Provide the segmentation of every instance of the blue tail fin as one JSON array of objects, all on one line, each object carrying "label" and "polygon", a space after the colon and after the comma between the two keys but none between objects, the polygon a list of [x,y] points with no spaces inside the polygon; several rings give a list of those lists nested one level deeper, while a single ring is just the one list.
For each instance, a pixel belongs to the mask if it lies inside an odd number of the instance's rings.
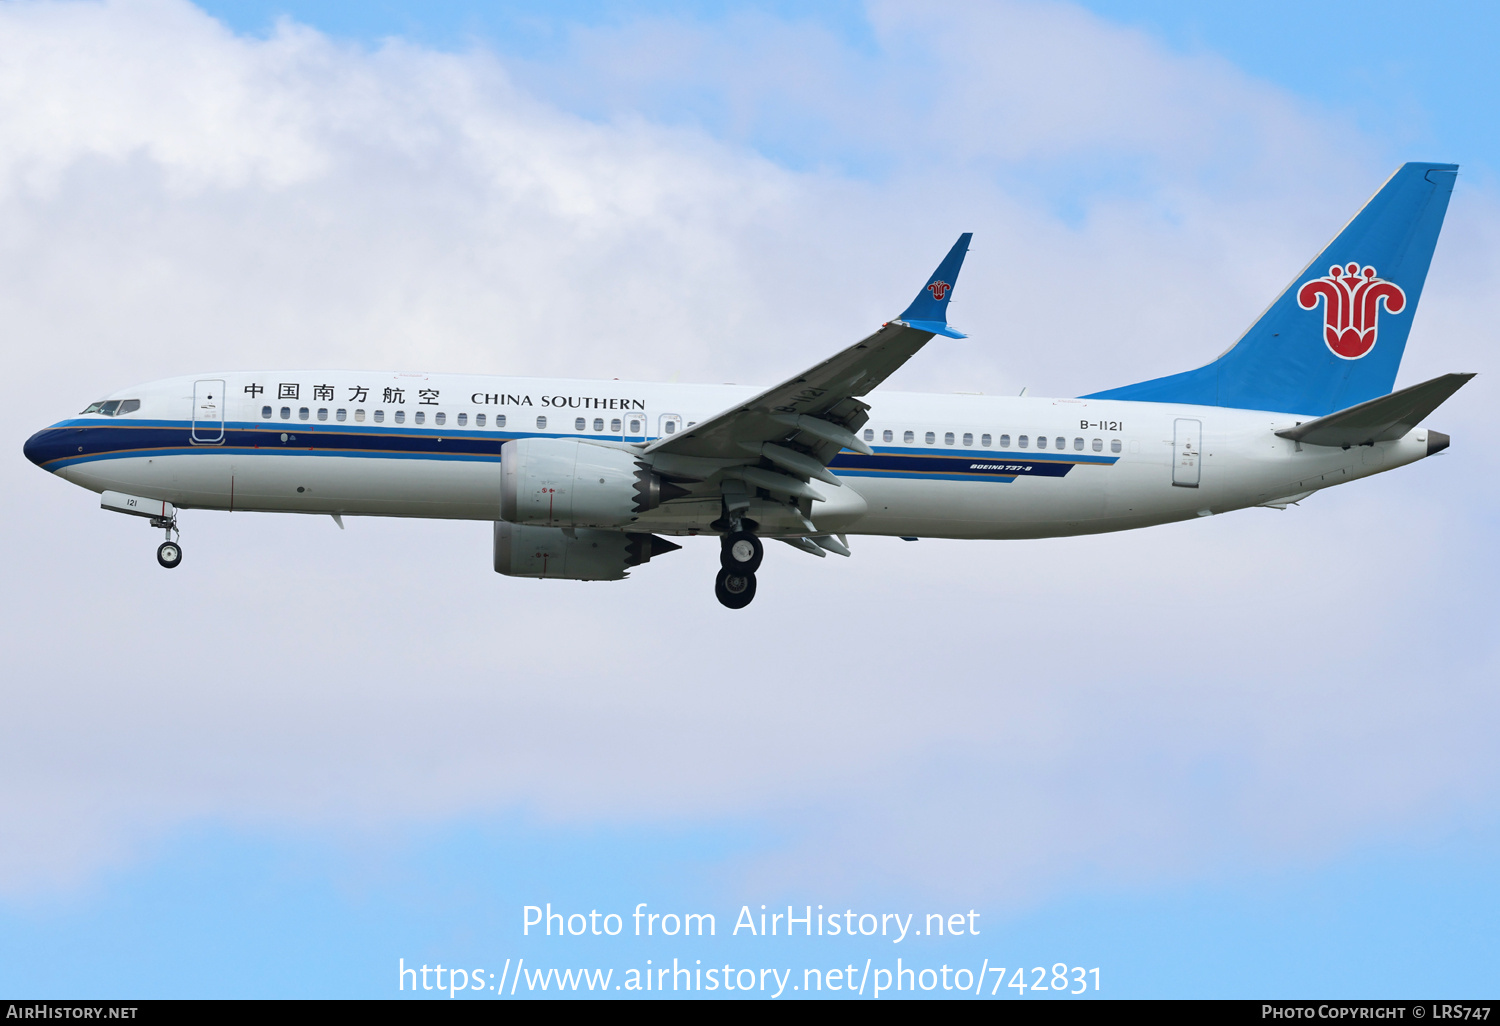
[{"label": "blue tail fin", "polygon": [[1454,184],[1456,164],[1409,163],[1402,166],[1234,345],[1215,361],[1197,369],[1097,393],[1084,397],[1192,404],[1323,415],[1384,395],[1392,389]]}]

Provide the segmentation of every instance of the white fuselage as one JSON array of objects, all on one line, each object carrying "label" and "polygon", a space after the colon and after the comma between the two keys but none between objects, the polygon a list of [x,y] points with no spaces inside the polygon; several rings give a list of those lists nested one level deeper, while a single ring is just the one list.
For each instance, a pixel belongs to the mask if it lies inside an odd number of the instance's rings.
[{"label": "white fuselage", "polygon": [[[219,373],[165,380],[116,393],[111,399],[139,400],[139,409],[113,416],[79,415],[47,429],[44,466],[79,486],[163,500],[190,509],[495,520],[499,517],[500,445],[513,437],[580,437],[628,447],[682,430],[758,393],[751,387],[442,375],[307,371]],[[810,516],[819,529],[843,533],[962,538],[1030,538],[1128,529],[1271,503],[1410,463],[1427,455],[1427,431],[1418,428],[1402,439],[1349,449],[1297,444],[1273,434],[1311,417],[1221,408],[1108,400],[916,394],[878,391],[867,396],[871,418],[858,434],[876,451],[873,457],[844,452],[831,467],[844,487],[818,486],[828,501],[811,503]],[[721,512],[717,499],[667,504],[643,516],[632,529],[679,535],[705,532]]]}]

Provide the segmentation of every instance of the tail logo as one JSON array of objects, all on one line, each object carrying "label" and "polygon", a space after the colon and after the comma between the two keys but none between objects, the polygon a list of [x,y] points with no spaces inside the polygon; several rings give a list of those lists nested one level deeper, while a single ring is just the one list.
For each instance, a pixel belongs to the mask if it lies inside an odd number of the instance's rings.
[{"label": "tail logo", "polygon": [[941,302],[945,296],[952,288],[951,284],[940,280],[935,280],[929,284],[926,288],[933,296],[935,300]]},{"label": "tail logo", "polygon": [[1404,291],[1394,283],[1377,277],[1375,267],[1352,262],[1344,266],[1332,265],[1327,276],[1303,283],[1297,294],[1299,306],[1306,311],[1315,309],[1321,297],[1324,303],[1324,339],[1331,352],[1343,359],[1358,359],[1368,354],[1376,344],[1379,310],[1382,301],[1388,313],[1399,314],[1407,304]]}]

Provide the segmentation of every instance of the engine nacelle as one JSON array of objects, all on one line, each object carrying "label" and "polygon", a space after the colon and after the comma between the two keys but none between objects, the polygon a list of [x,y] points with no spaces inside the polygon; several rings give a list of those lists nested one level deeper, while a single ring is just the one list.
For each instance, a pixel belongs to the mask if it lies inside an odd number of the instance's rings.
[{"label": "engine nacelle", "polygon": [[630,568],[649,561],[653,556],[679,549],[678,545],[650,534],[590,529],[567,529],[514,524],[502,521],[495,523],[494,544],[494,570],[507,576],[575,580],[616,580],[625,578]]},{"label": "engine nacelle", "polygon": [[669,499],[688,492],[660,478],[634,451],[569,438],[531,438],[508,441],[502,447],[501,519],[511,523],[556,527],[622,527]]}]

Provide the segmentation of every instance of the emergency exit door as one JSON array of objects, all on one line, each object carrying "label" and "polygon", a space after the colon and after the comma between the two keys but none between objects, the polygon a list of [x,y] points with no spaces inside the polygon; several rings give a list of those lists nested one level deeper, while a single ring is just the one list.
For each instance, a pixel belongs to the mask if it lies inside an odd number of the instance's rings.
[{"label": "emergency exit door", "polygon": [[648,439],[649,423],[647,413],[639,411],[631,411],[624,414],[623,440],[629,442],[643,442]]},{"label": "emergency exit door", "polygon": [[224,439],[224,380],[201,380],[195,382],[191,431],[191,438],[194,443],[205,444],[221,443]]},{"label": "emergency exit door", "polygon": [[1201,451],[1202,433],[1201,421],[1194,419],[1177,419],[1175,423],[1173,453],[1173,471],[1172,482],[1174,486],[1197,488],[1200,482],[1202,455]]}]

